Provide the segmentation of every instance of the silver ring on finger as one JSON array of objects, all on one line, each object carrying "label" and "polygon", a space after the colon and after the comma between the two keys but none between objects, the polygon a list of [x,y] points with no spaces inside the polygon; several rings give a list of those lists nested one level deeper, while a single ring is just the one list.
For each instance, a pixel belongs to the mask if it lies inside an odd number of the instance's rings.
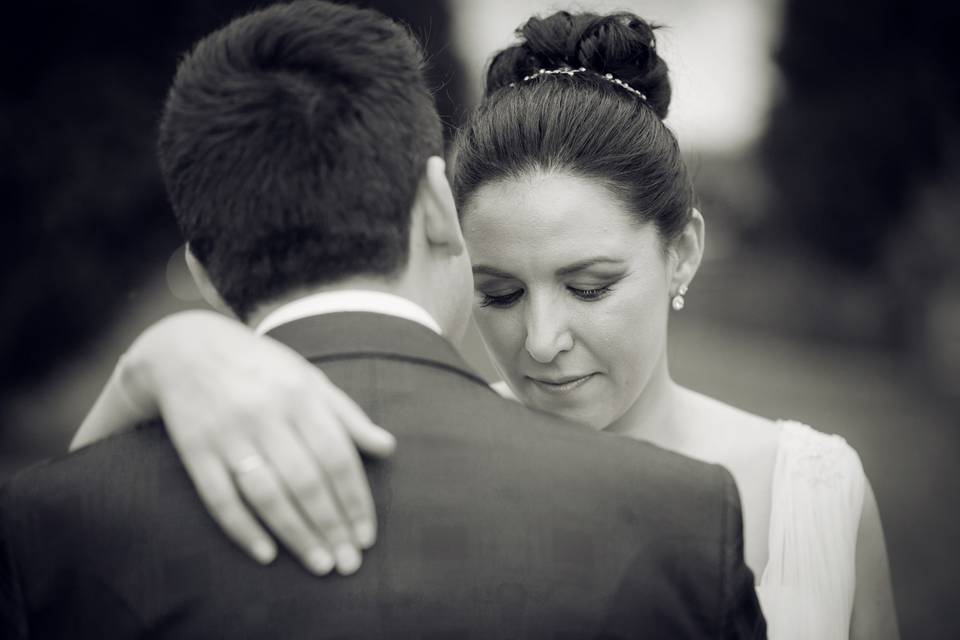
[{"label": "silver ring on finger", "polygon": [[265,466],[265,460],[258,454],[253,453],[248,455],[231,465],[234,475],[238,476],[246,474]]}]

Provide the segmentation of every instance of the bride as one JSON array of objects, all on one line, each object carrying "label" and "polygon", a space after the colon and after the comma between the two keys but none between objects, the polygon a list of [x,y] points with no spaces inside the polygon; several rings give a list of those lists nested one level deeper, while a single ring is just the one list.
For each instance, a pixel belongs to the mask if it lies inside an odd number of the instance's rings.
[{"label": "bride", "polygon": [[[666,65],[657,53],[652,26],[630,14],[598,15],[560,12],[543,19],[533,18],[520,29],[520,42],[499,52],[490,64],[484,101],[456,141],[454,188],[475,275],[477,325],[504,383],[497,388],[527,405],[595,428],[643,440],[697,459],[722,464],[732,472],[742,495],[746,561],[751,567],[772,638],[897,638],[898,634],[883,533],[874,496],[855,451],[842,439],[791,421],[773,421],[743,411],[679,385],[670,377],[666,349],[669,310],[680,311],[699,265],[704,245],[704,223],[674,136],[664,123],[671,95]],[[326,413],[309,416],[343,440],[344,428],[364,451],[386,453],[392,445],[312,366],[230,320],[195,311],[166,320],[146,332],[128,352],[73,442],[76,447],[132,426],[140,418],[162,414],[170,434],[208,507],[225,529],[263,561],[270,561],[272,542],[242,505],[223,461],[224,441],[261,438],[286,427],[295,437],[307,419],[291,419],[283,400],[291,391],[321,397]],[[352,478],[350,460],[329,477],[344,510],[327,518],[357,524],[349,534],[360,548],[372,543],[368,493]],[[301,534],[275,526],[263,503],[250,502],[284,543]],[[273,497],[306,504],[300,488]],[[341,572],[354,570],[359,559],[342,560]],[[329,460],[313,462],[330,473]],[[257,332],[270,330],[269,317]],[[343,455],[331,446],[329,458]]]}]

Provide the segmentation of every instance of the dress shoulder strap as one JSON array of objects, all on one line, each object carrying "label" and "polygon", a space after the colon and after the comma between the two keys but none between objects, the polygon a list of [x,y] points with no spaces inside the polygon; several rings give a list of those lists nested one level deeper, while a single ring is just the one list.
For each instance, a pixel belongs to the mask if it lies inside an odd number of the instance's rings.
[{"label": "dress shoulder strap", "polygon": [[862,504],[865,477],[858,454],[841,436],[819,432],[804,424],[794,421],[781,421],[782,430],[775,473],[775,486],[778,474],[784,488],[816,490],[819,500],[831,496],[830,504],[844,498],[850,501],[847,508],[853,508],[858,518]]},{"label": "dress shoulder strap", "polygon": [[769,619],[775,618],[774,626],[781,628],[805,629],[811,634],[788,637],[835,637],[828,629],[848,629],[855,588],[855,568],[856,542],[864,496],[866,480],[858,454],[841,436],[821,433],[799,422],[783,421],[773,480],[769,538],[769,560],[757,590]]}]

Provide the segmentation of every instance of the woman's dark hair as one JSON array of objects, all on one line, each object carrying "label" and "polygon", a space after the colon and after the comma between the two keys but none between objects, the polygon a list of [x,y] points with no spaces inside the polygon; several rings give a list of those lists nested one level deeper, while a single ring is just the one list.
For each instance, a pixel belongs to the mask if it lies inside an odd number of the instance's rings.
[{"label": "woman's dark hair", "polygon": [[[454,183],[458,206],[465,211],[479,186],[504,178],[514,178],[533,171],[568,172],[602,183],[632,211],[639,223],[653,222],[666,241],[676,238],[689,220],[693,203],[693,190],[674,135],[661,120],[667,115],[671,94],[666,65],[655,50],[654,26],[627,12],[608,15],[557,13],[545,18],[532,18],[516,32],[522,41],[497,53],[490,64],[484,98],[479,108],[457,138]],[[582,69],[571,74],[558,73],[527,79],[539,70]],[[612,81],[608,74],[644,94],[644,99]]]}]

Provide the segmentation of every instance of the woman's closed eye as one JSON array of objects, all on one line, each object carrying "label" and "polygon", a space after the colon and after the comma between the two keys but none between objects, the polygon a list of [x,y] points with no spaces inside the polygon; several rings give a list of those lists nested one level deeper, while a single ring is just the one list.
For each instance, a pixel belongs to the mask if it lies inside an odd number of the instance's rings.
[{"label": "woman's closed eye", "polygon": [[[521,287],[512,291],[504,292],[490,292],[478,291],[481,298],[480,303],[480,307],[492,307],[507,308],[518,302],[525,292]],[[579,300],[590,302],[599,300],[605,297],[613,290],[611,285],[587,288],[577,287],[568,285],[566,288],[569,293]]]},{"label": "woman's closed eye", "polygon": [[583,288],[568,286],[567,289],[576,297],[585,301],[595,301],[603,298],[611,292],[613,288],[609,285],[591,288]]},{"label": "woman's closed eye", "polygon": [[503,293],[490,293],[482,291],[478,291],[481,298],[480,302],[480,306],[484,307],[493,306],[502,308],[511,306],[524,294],[523,288],[512,291]]}]

